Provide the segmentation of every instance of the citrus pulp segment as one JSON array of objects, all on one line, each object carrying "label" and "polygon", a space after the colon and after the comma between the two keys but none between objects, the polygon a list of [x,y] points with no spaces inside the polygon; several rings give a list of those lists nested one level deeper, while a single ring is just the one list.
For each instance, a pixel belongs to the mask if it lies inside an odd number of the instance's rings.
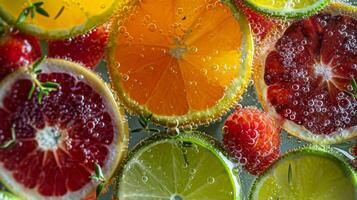
[{"label": "citrus pulp segment", "polygon": [[250,78],[251,72],[253,46],[251,31],[246,19],[234,6],[230,1],[202,0],[191,1],[179,0],[150,0],[148,1],[133,1],[133,10],[128,13],[122,13],[114,26],[110,41],[110,48],[108,56],[109,62],[109,72],[112,83],[124,105],[131,111],[138,114],[148,115],[153,114],[153,120],[158,123],[171,126],[207,123],[219,117],[236,103],[238,99],[244,91]]},{"label": "citrus pulp segment", "polygon": [[289,152],[277,161],[262,175],[256,179],[251,189],[249,199],[252,200],[282,199],[297,200],[308,199],[331,200],[355,200],[357,197],[357,176],[355,171],[347,163],[342,156],[330,148],[317,146],[303,148]]},{"label": "citrus pulp segment", "polygon": [[[19,29],[24,32],[47,38],[65,38],[86,32],[92,28],[108,20],[117,10],[122,8],[126,4],[128,0],[62,0],[58,1],[46,0],[38,1],[40,0],[15,0],[17,1],[0,0],[0,16],[10,24],[14,25]],[[34,3],[38,3],[39,2],[43,2],[42,8],[49,14],[49,17],[36,13],[33,18],[29,14],[23,23],[16,23],[17,20],[21,12],[27,7]]]},{"label": "citrus pulp segment", "polygon": [[39,89],[35,91],[32,98],[28,98],[32,83],[35,79],[31,78],[32,74],[26,68],[22,68],[7,76],[0,84],[0,144],[4,144],[8,141],[15,140],[12,146],[0,149],[0,178],[2,183],[18,196],[30,200],[39,200],[82,199],[94,191],[97,183],[91,181],[89,176],[94,173],[94,166],[97,162],[102,168],[105,177],[108,181],[114,173],[127,148],[128,135],[128,127],[118,106],[110,90],[103,81],[92,72],[81,66],[67,61],[56,59],[47,59],[38,66],[42,71],[37,77],[37,81],[44,82],[52,81],[61,84],[57,91],[53,91],[43,97],[42,102],[38,101]]},{"label": "citrus pulp segment", "polygon": [[238,174],[234,174],[234,165],[229,159],[220,144],[213,139],[199,132],[190,132],[177,135],[171,136],[166,133],[155,135],[139,144],[129,155],[123,166],[117,179],[116,191],[117,199],[123,200],[156,199],[180,200],[191,199],[222,200],[237,200],[241,199],[241,189]]},{"label": "citrus pulp segment", "polygon": [[333,4],[322,12],[312,17],[294,22],[280,34],[269,36],[259,49],[257,54],[255,80],[258,95],[264,108],[277,118],[281,118],[283,128],[293,135],[310,142],[327,144],[338,143],[357,136],[357,117],[356,113],[357,103],[355,98],[347,94],[353,92],[352,81],[353,77],[357,77],[357,44],[355,38],[357,38],[357,9],[340,4]]},{"label": "citrus pulp segment", "polygon": [[272,16],[285,17],[292,18],[308,16],[322,9],[327,6],[330,0],[244,0],[246,4],[256,10]]}]

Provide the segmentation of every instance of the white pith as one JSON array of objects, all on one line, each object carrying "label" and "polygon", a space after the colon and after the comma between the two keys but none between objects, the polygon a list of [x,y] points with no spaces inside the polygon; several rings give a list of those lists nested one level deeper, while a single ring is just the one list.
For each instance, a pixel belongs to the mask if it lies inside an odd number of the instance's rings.
[{"label": "white pith", "polygon": [[[120,109],[116,103],[115,99],[110,90],[96,75],[83,67],[70,62],[58,59],[48,59],[40,65],[43,73],[58,72],[66,73],[78,78],[78,80],[84,81],[88,84],[93,87],[98,94],[103,97],[104,103],[108,109],[107,110],[113,120],[114,134],[113,142],[108,147],[108,157],[105,164],[102,168],[106,179],[109,180],[113,175],[118,165],[127,149],[128,137],[127,126]],[[3,164],[0,162],[0,179],[5,185],[9,189],[18,196],[28,200],[41,200],[82,199],[95,190],[97,183],[93,182],[88,183],[78,191],[74,192],[68,192],[64,196],[58,197],[44,197],[37,193],[36,188],[32,189],[26,188],[21,184],[18,184],[13,178],[11,172],[4,168]],[[41,130],[37,130],[36,139],[39,145],[38,148],[45,151],[55,151],[56,148],[61,146],[61,140],[65,140],[66,134],[65,130],[61,130],[56,127],[47,127]],[[19,79],[29,79],[29,75],[24,68],[22,68],[12,74],[1,82],[0,83],[0,106],[3,107],[3,99],[12,84]],[[51,147],[54,144],[58,144],[56,145]]]}]

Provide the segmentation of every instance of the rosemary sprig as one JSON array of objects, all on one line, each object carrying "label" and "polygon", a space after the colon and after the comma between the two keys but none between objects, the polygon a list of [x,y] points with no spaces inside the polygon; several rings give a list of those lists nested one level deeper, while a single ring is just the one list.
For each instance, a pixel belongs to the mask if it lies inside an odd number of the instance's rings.
[{"label": "rosemary sprig", "polygon": [[106,180],[104,176],[101,168],[99,164],[97,163],[95,163],[95,170],[94,174],[89,177],[91,180],[100,182],[96,188],[96,198],[98,198],[102,192],[104,187],[106,183]]},{"label": "rosemary sprig", "polygon": [[11,136],[13,137],[4,143],[0,145],[0,149],[5,149],[13,147],[16,143],[16,136],[15,127],[14,125],[11,129]]},{"label": "rosemary sprig", "polygon": [[52,81],[43,82],[39,81],[37,77],[37,75],[41,73],[42,71],[39,67],[40,64],[44,61],[46,57],[44,56],[43,56],[33,64],[31,69],[30,72],[31,78],[33,83],[28,95],[28,100],[30,100],[33,96],[34,93],[37,87],[38,91],[38,103],[41,104],[44,96],[48,96],[50,92],[58,90],[60,85],[59,83],[51,82]]},{"label": "rosemary sprig", "polygon": [[292,171],[292,167],[290,163],[289,162],[288,171],[288,182],[291,187],[292,183],[292,180],[293,176]]},{"label": "rosemary sprig", "polygon": [[350,93],[350,91],[346,91],[345,89],[344,93],[356,99],[357,99],[357,83],[354,77],[352,77],[351,84],[353,89]]},{"label": "rosemary sprig", "polygon": [[144,115],[140,115],[138,119],[138,121],[141,126],[141,128],[138,128],[131,131],[132,133],[139,132],[147,132],[156,133],[160,132],[160,130],[156,128],[151,128],[151,119],[153,115],[151,113],[149,116],[145,117]]},{"label": "rosemary sprig", "polygon": [[26,18],[30,15],[32,19],[33,18],[34,18],[36,13],[46,17],[49,17],[49,15],[47,11],[42,7],[44,3],[44,2],[41,1],[41,2],[32,3],[31,1],[28,1],[28,7],[24,8],[20,14],[19,15],[17,19],[16,24],[20,24],[24,22]]}]

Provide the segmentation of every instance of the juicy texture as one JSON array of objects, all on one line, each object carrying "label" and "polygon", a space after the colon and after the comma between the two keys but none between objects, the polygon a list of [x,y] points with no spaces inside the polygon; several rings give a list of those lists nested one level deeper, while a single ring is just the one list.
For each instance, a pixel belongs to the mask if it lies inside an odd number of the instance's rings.
[{"label": "juicy texture", "polygon": [[32,36],[26,35],[16,30],[12,29],[0,36],[0,81],[7,75],[14,71],[20,67],[30,64],[36,60],[41,56],[41,50],[40,45],[38,39]]},{"label": "juicy texture", "polygon": [[245,5],[242,1],[243,0],[234,0],[234,2],[238,9],[241,9],[243,12],[247,17],[251,25],[251,27],[256,37],[256,40],[260,41],[260,40],[264,39],[267,34],[271,31],[272,27],[274,27],[274,23],[273,19],[265,17],[265,16],[257,12]]},{"label": "juicy texture", "polygon": [[297,124],[302,126],[314,134],[318,134],[327,135],[351,128],[357,125],[357,117],[356,112],[357,104],[357,100],[346,94],[344,91],[352,91],[351,77],[357,77],[357,20],[348,16],[340,15],[333,16],[329,14],[323,13],[309,18],[295,22],[287,29],[282,37],[276,42],[274,50],[270,51],[265,60],[265,70],[264,79],[265,83],[268,87],[267,96],[271,104],[280,116]]},{"label": "juicy texture", "polygon": [[84,34],[75,37],[62,40],[52,40],[48,41],[48,51],[49,57],[66,59],[72,61],[82,64],[88,68],[94,70],[96,66],[100,61],[103,57],[108,40],[111,23],[108,22]]},{"label": "juicy texture", "polygon": [[269,118],[267,114],[260,111],[256,108],[252,107],[239,109],[229,116],[225,122],[223,140],[225,146],[228,150],[244,167],[247,171],[254,175],[260,174],[269,167],[271,163],[279,157],[280,151],[280,137],[279,135],[280,129],[274,121]]},{"label": "juicy texture", "polygon": [[[30,80],[22,79],[15,81],[8,92],[2,99],[0,111],[0,145],[11,139],[11,128],[14,127],[16,135],[16,144],[12,148],[0,149],[0,160],[5,170],[12,174],[13,178],[24,187],[32,190],[40,195],[48,197],[59,197],[71,192],[78,191],[90,182],[89,176],[94,172],[94,162],[103,166],[107,161],[109,151],[108,146],[113,142],[114,134],[113,122],[101,96],[84,81],[66,73],[44,73],[39,75],[39,80],[43,82],[50,81],[60,83],[60,91],[53,92],[43,98],[42,105],[37,102],[37,91],[32,99],[28,101],[28,94],[32,84]],[[38,138],[49,127],[53,127],[59,132],[58,143],[55,149],[44,149],[42,145],[49,145],[45,142],[41,145]]]}]

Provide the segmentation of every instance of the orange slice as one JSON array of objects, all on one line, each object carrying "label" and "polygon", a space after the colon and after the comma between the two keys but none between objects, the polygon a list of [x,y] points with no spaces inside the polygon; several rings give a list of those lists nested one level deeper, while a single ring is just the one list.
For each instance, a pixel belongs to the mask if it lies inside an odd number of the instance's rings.
[{"label": "orange slice", "polygon": [[235,104],[246,88],[251,75],[252,55],[253,49],[252,35],[246,18],[228,1],[197,0],[193,1],[181,0],[150,0],[148,1],[133,1],[133,9],[129,12],[121,14],[111,35],[109,56],[109,71],[112,82],[122,101],[129,110],[137,114],[153,114],[153,120],[160,124],[173,125],[183,125],[208,123],[210,121],[219,117]]},{"label": "orange slice", "polygon": [[283,128],[293,135],[310,142],[322,144],[330,144],[339,143],[357,136],[357,99],[347,94],[353,92],[352,79],[357,77],[357,45],[356,41],[357,35],[357,9],[343,4],[333,4],[322,12],[311,17],[294,22],[282,31],[274,31],[279,34],[268,37],[260,49],[257,57],[256,66],[257,72],[255,77],[257,90],[264,108],[276,117],[282,119]]},{"label": "orange slice", "polygon": [[[86,32],[96,26],[105,22],[118,10],[122,10],[125,6],[128,0],[55,0],[57,1],[49,0],[18,0],[14,1],[4,0],[0,0],[0,17],[10,24],[16,26],[20,31],[47,38],[66,38]],[[49,16],[47,17],[42,15],[37,12],[32,17],[30,13],[23,23],[17,23],[17,19],[25,9],[34,4],[42,2],[41,8],[46,11]]]}]

